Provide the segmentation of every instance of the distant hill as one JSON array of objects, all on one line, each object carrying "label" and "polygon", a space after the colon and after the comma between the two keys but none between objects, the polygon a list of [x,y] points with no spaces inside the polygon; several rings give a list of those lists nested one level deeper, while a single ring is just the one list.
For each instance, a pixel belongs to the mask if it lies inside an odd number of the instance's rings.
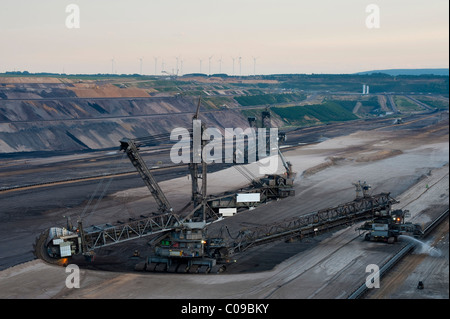
[{"label": "distant hill", "polygon": [[436,68],[432,69],[397,69],[377,70],[361,72],[355,73],[361,75],[362,75],[378,73],[382,73],[387,74],[392,76],[405,75],[438,75],[449,76],[449,69],[447,68]]}]

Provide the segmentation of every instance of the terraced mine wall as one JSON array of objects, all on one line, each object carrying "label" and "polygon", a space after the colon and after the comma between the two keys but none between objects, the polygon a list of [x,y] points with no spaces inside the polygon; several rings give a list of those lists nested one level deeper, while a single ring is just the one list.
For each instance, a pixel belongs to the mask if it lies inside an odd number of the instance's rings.
[{"label": "terraced mine wall", "polygon": [[[21,99],[6,99],[0,100],[0,153],[30,152],[37,151],[74,151],[96,149],[105,149],[117,147],[119,140],[125,137],[132,138],[167,133],[176,127],[189,127],[192,117],[195,112],[198,101],[196,97],[154,97],[131,98],[122,97],[114,98],[84,98],[70,97],[54,99],[39,98]],[[201,114],[201,118],[208,126],[217,127],[240,127],[244,128],[248,126],[247,118],[237,110],[210,110]]]}]

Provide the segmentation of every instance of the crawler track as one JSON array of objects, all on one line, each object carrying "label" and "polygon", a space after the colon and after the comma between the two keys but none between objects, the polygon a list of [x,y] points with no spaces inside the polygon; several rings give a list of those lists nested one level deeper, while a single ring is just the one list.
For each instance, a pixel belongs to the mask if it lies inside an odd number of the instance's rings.
[{"label": "crawler track", "polygon": [[188,262],[181,262],[175,262],[169,265],[164,262],[153,262],[149,263],[143,262],[139,263],[135,266],[135,270],[138,271],[154,273],[176,273],[187,274],[185,273],[194,274],[218,274],[223,272],[226,270],[226,266],[221,264],[210,267],[206,265],[196,264],[192,264]]}]

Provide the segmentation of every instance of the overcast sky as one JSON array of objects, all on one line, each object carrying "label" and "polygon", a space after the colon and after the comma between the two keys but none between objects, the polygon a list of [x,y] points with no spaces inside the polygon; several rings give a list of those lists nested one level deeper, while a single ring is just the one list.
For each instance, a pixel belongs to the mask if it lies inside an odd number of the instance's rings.
[{"label": "overcast sky", "polygon": [[[349,73],[377,69],[402,68],[449,68],[449,0],[318,0],[314,1],[288,0],[58,0],[0,0],[0,72],[11,71],[86,73],[140,73],[141,67],[144,74],[154,74],[157,56],[157,73],[161,74],[163,63],[165,71],[176,72],[177,58],[179,73],[199,72],[201,63],[203,73],[233,73],[233,56],[235,60],[234,74],[254,74],[295,73]],[[80,28],[68,28],[65,19],[74,12],[66,13],[66,6],[76,4],[80,10]],[[380,11],[379,28],[367,28],[366,19],[375,12],[366,13],[366,6],[376,4]],[[239,69],[239,55],[242,61]]]}]

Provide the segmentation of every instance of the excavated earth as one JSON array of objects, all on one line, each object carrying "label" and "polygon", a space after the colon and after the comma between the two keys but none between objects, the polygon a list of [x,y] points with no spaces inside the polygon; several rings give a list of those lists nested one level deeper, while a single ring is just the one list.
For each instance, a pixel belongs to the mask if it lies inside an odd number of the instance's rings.
[{"label": "excavated earth", "polygon": [[[367,264],[384,264],[405,243],[399,242],[393,245],[364,241],[356,231],[356,224],[310,238],[275,241],[264,245],[256,246],[232,257],[225,273],[212,275],[149,273],[134,272],[131,266],[150,253],[146,239],[97,250],[98,264],[82,265],[80,288],[68,288],[65,284],[67,276],[64,267],[47,264],[41,260],[22,259],[23,263],[5,269],[0,272],[0,298],[186,298],[186,290],[192,298],[345,298],[365,281]],[[225,224],[233,235],[245,228],[265,225],[353,200],[355,195],[352,182],[363,180],[371,184],[373,194],[388,192],[400,201],[397,207],[410,210],[412,222],[426,225],[448,206],[449,192],[448,177],[449,147],[448,112],[416,115],[407,120],[402,125],[354,123],[325,127],[316,136],[313,142],[301,146],[309,137],[306,130],[291,132],[288,142],[299,147],[283,152],[297,172],[294,197],[272,202],[223,220],[209,226],[208,234],[218,233]],[[37,235],[41,230],[62,222],[62,215],[78,216],[82,214],[90,195],[84,193],[82,202],[75,200],[69,206],[65,206],[64,197],[57,194],[56,188],[52,195],[42,189],[33,191],[50,203],[56,199],[61,203],[50,210],[33,211],[31,203],[24,211],[24,200],[32,191],[0,193],[0,199],[9,212],[2,212],[2,257],[19,260],[18,256],[30,255],[33,235]],[[134,187],[130,185],[113,188],[99,204],[94,213],[88,216],[90,224],[98,224],[139,215],[152,210],[155,206],[145,187],[138,187],[137,181]],[[437,257],[429,256],[417,263],[417,269],[411,272],[429,272],[427,286],[434,294],[415,292],[413,298],[448,298],[448,253]],[[187,172],[161,180],[159,184],[177,211],[184,206],[190,197],[190,183]],[[215,194],[244,186],[248,181],[230,166],[208,175],[208,193]],[[87,192],[95,190],[93,186],[76,184],[61,188],[61,192],[73,191],[81,195],[80,187],[85,187]],[[408,285],[408,279],[391,286],[393,296],[401,296],[402,283]],[[258,164],[249,164],[248,169],[258,176]],[[135,250],[140,250],[141,259],[131,257]],[[12,197],[16,201],[15,208],[11,203]],[[443,235],[448,241],[448,229]],[[408,286],[402,291],[410,291],[412,287]]]},{"label": "excavated earth", "polygon": [[[43,83],[29,83],[9,78],[0,78],[0,153],[33,152],[68,152],[115,148],[119,140],[125,137],[139,137],[169,133],[176,127],[190,127],[192,116],[197,109],[198,97],[179,95],[173,97],[156,97],[152,91],[136,88],[121,88],[109,83],[100,83],[92,81],[87,83],[75,83],[54,79],[42,79]],[[210,108],[201,113],[200,119],[213,127],[248,127],[247,119],[237,110],[229,109],[223,110]]]}]

